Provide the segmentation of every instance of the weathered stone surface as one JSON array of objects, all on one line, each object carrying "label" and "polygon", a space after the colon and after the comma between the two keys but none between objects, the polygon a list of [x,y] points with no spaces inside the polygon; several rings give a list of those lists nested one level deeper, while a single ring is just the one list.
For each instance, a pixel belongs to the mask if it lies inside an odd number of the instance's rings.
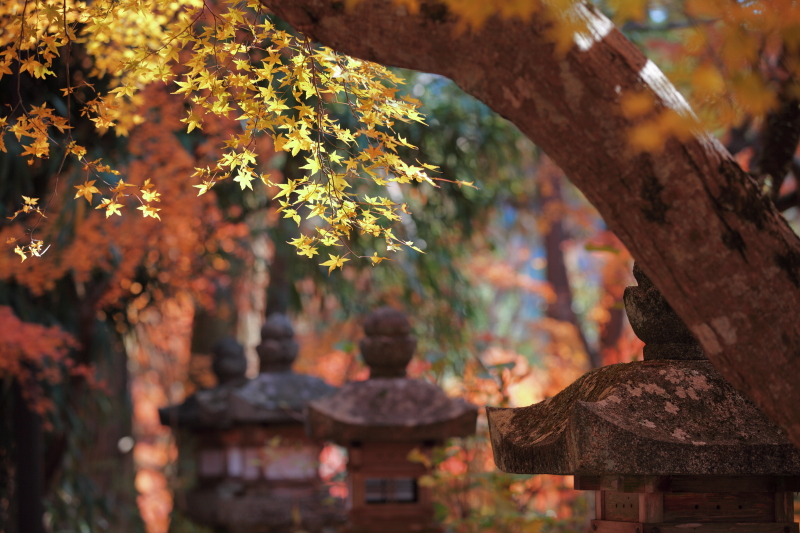
[{"label": "weathered stone surface", "polygon": [[461,399],[450,398],[437,386],[427,382],[402,378],[379,378],[347,384],[331,397],[308,403],[307,424],[310,437],[320,439],[327,439],[340,443],[358,441],[389,440],[393,441],[428,440],[440,441],[450,437],[474,435],[477,416],[477,407]]},{"label": "weathered stone surface", "polygon": [[212,369],[217,377],[219,384],[224,384],[245,378],[247,367],[247,362],[243,347],[232,337],[227,337],[216,343],[213,349],[215,356],[212,365]]},{"label": "weathered stone surface", "polygon": [[233,421],[238,423],[251,422],[269,422],[302,421],[304,405],[311,400],[329,396],[335,392],[336,388],[315,377],[287,372],[262,373],[241,387],[230,392],[227,415]]},{"label": "weathered stone surface", "polygon": [[218,380],[218,386],[211,389],[202,390],[187,398],[182,404],[159,409],[160,422],[164,425],[190,427],[222,427],[230,424],[227,415],[230,393],[248,382],[245,376],[247,363],[242,346],[233,338],[229,337],[217,342],[213,348],[214,354],[212,368]]},{"label": "weathered stone surface", "polygon": [[556,396],[538,404],[518,409],[487,408],[495,462],[506,472],[589,475],[800,475],[800,451],[791,444],[786,434],[768,420],[758,408],[723,379],[706,358],[693,336],[643,272],[636,265],[633,272],[640,286],[627,288],[623,297],[634,332],[645,342],[645,361],[608,366],[589,372]]},{"label": "weathered stone surface", "polygon": [[303,408],[308,401],[331,395],[337,389],[314,377],[286,372],[279,373],[263,373],[250,381],[227,383],[211,389],[198,391],[182,404],[159,409],[161,424],[200,428],[222,428],[244,423],[262,423],[303,422]]},{"label": "weathered stone surface", "polygon": [[695,337],[637,264],[635,264],[632,272],[639,286],[627,287],[624,292],[625,307],[632,327],[637,336],[646,343],[644,354],[644,360],[662,359],[703,360],[707,359]]},{"label": "weathered stone surface", "polygon": [[268,372],[285,372],[291,370],[291,366],[296,358],[299,348],[294,339],[294,332],[289,318],[282,314],[274,313],[268,317],[261,329],[261,342],[256,348],[259,358],[261,373]]},{"label": "weathered stone surface", "polygon": [[216,345],[213,367],[220,384],[215,388],[199,391],[180,405],[159,409],[162,424],[201,428],[219,428],[248,423],[272,423],[293,422],[302,423],[304,406],[308,401],[330,395],[337,389],[316,377],[292,373],[291,367],[298,350],[291,324],[285,315],[275,314],[269,317],[262,328],[262,342],[257,348],[260,358],[261,372],[255,379],[247,380],[244,376],[246,364],[242,347],[233,339],[226,339]]},{"label": "weathered stone surface", "polygon": [[390,307],[382,307],[369,314],[364,322],[365,337],[361,339],[359,345],[362,356],[370,369],[370,378],[382,378],[405,377],[406,373],[406,367],[411,360],[416,346],[416,339],[410,334],[411,328],[407,318],[404,314]]},{"label": "weathered stone surface", "polygon": [[763,413],[730,385],[705,361],[663,361],[657,360],[607,366],[588,373],[553,398],[528,407],[513,409],[487,408],[495,461],[506,472],[593,475],[627,474],[632,475],[796,475],[800,474],[800,451],[793,447],[786,435],[767,419]]},{"label": "weathered stone surface", "polygon": [[436,385],[424,381],[405,378],[405,368],[413,355],[417,340],[410,334],[410,326],[404,314],[384,306],[368,316],[364,324],[366,336],[360,343],[362,354],[371,371],[370,380],[347,384],[331,397],[309,403],[307,413],[307,431],[312,438],[332,440],[341,444],[348,444],[354,441],[440,441],[452,436],[465,436],[474,434],[477,417],[477,407],[461,399],[451,399]]}]

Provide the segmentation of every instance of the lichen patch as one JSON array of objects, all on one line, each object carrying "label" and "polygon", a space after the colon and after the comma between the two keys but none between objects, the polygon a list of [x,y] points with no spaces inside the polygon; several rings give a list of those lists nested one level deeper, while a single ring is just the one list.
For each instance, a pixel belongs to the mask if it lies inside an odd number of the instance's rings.
[{"label": "lichen patch", "polygon": [[717,317],[711,321],[711,325],[719,336],[722,338],[723,342],[729,346],[735,344],[737,340],[736,329],[733,327],[728,317]]},{"label": "lichen patch", "polygon": [[631,396],[636,397],[640,397],[642,394],[642,387],[634,387],[630,385],[627,385],[627,391]]},{"label": "lichen patch", "polygon": [[684,430],[680,428],[677,428],[673,431],[672,436],[680,440],[685,440],[689,436],[688,435]]},{"label": "lichen patch", "polygon": [[712,386],[708,382],[705,375],[700,375],[692,378],[691,383],[694,389],[701,391],[706,391],[711,390]]},{"label": "lichen patch", "polygon": [[653,394],[663,395],[666,391],[658,385],[652,383],[650,384],[644,384],[643,387],[646,392]]}]

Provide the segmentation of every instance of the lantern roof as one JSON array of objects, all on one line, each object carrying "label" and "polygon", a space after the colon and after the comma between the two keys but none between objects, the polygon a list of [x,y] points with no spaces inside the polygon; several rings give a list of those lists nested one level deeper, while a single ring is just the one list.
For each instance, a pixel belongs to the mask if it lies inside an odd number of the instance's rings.
[{"label": "lantern roof", "polygon": [[327,439],[345,445],[355,441],[440,441],[450,437],[474,435],[477,416],[477,406],[460,399],[448,397],[438,386],[425,381],[407,378],[405,370],[413,355],[417,340],[410,334],[410,325],[404,314],[391,308],[383,307],[370,314],[364,322],[365,336],[360,342],[361,353],[370,368],[370,379],[346,384],[332,396],[308,403],[307,430],[312,438]]},{"label": "lantern roof", "polygon": [[800,451],[793,446],[784,432],[776,426],[747,398],[734,389],[713,367],[692,335],[639,267],[634,267],[634,273],[639,286],[626,288],[624,300],[635,333],[645,342],[644,361],[611,365],[591,371],[554,397],[529,407],[507,409],[487,408],[495,462],[503,470],[511,473],[577,475],[800,475]]},{"label": "lantern roof", "polygon": [[162,424],[168,425],[175,424],[201,428],[225,427],[250,423],[303,423],[303,408],[308,401],[330,395],[337,389],[316,377],[293,373],[290,366],[296,357],[298,349],[291,324],[285,315],[273,314],[266,321],[261,330],[262,341],[256,349],[259,355],[260,374],[249,381],[245,376],[246,362],[243,347],[233,338],[224,339],[215,346],[213,369],[218,378],[219,386],[199,391],[190,397],[182,404],[159,410]]}]

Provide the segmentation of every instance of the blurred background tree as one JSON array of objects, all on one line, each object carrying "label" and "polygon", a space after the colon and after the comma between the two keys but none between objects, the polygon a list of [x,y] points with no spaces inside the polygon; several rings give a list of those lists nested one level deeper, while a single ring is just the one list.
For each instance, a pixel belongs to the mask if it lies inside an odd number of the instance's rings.
[{"label": "blurred background tree", "polygon": [[[314,219],[297,226],[278,211],[274,189],[245,190],[228,181],[197,198],[192,169],[218,161],[224,141],[243,130],[239,121],[207,116],[203,129],[186,132],[184,99],[170,86],[150,85],[133,100],[142,121],[125,137],[98,135],[89,117],[81,117],[80,102],[109,87],[79,87],[71,100],[61,95],[63,68],[57,76],[39,80],[17,71],[0,79],[0,93],[12,110],[22,94],[30,107],[46,103],[73,118],[73,136],[89,149],[88,160],[103,159],[137,187],[159,177],[161,220],[108,216],[69,195],[88,178],[81,165],[62,164],[63,147],[28,165],[20,142],[11,139],[0,159],[0,209],[6,218],[17,212],[20,197],[38,198],[51,214],[37,223],[36,234],[51,246],[43,257],[21,262],[16,255],[0,255],[0,319],[7,333],[0,343],[0,424],[0,531],[17,532],[24,521],[43,513],[47,531],[168,531],[173,505],[171,489],[181,482],[175,471],[175,447],[169,432],[158,424],[156,407],[179,401],[198,388],[213,385],[208,370],[211,343],[233,332],[247,346],[253,367],[258,328],[265,312],[288,312],[296,319],[302,349],[297,368],[336,383],[367,377],[356,353],[360,317],[380,304],[406,309],[421,343],[411,372],[481,405],[526,405],[554,395],[589,368],[639,358],[642,346],[629,329],[621,305],[622,289],[630,283],[630,255],[559,169],[511,125],[442,77],[396,70],[407,82],[402,92],[421,101],[428,125],[398,123],[395,130],[420,151],[400,154],[436,165],[445,181],[436,189],[425,183],[388,187],[392,202],[408,205],[394,231],[420,248],[393,255],[378,266],[352,260],[333,276],[315,262],[298,257],[288,242],[315,224]],[[797,228],[798,121],[793,34],[772,17],[759,28],[750,5],[724,9],[713,2],[601,4],[691,98],[704,121],[712,126]],[[436,457],[440,520],[452,531],[557,531],[578,528],[590,505],[569,490],[569,479],[544,476],[521,478],[495,472],[484,427],[477,439],[452,443]],[[302,175],[304,159],[274,150],[266,135],[258,141],[259,168],[279,184]],[[95,65],[78,42],[67,60],[76,88]],[[660,121],[632,134],[634,142],[663,139],[673,126]],[[368,256],[385,254],[381,243],[353,233],[350,244]],[[27,222],[15,219],[0,229],[4,241],[16,237]],[[191,531],[194,527],[176,515],[171,531]],[[378,186],[366,181],[357,185],[361,194],[377,195]],[[26,505],[28,495],[39,493],[44,506]],[[345,125],[353,118],[343,112],[335,118]]]}]

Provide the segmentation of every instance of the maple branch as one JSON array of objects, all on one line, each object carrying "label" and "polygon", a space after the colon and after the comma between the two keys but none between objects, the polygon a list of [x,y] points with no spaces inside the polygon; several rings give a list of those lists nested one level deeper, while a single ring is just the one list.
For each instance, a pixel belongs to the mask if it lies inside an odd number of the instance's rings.
[{"label": "maple branch", "polygon": [[362,0],[350,11],[342,3],[325,0],[261,0],[269,9],[305,34],[341,52],[385,64],[445,75],[519,127],[527,136],[544,149],[603,216],[609,228],[621,239],[675,310],[689,326],[720,373],[752,399],[800,445],[800,393],[793,380],[800,371],[800,335],[793,310],[800,309],[800,241],[767,198],[762,197],[758,186],[711,135],[700,133],[683,143],[670,138],[659,153],[635,153],[628,144],[630,127],[638,123],[622,114],[620,99],[623,94],[646,90],[656,98],[658,108],[688,112],[686,102],[658,69],[603,16],[586,4],[581,12],[592,31],[576,37],[567,54],[557,55],[552,38],[554,25],[540,12],[528,23],[490,18],[479,31],[457,33],[460,24],[442,3],[422,0],[418,14],[412,14],[388,0]]}]

